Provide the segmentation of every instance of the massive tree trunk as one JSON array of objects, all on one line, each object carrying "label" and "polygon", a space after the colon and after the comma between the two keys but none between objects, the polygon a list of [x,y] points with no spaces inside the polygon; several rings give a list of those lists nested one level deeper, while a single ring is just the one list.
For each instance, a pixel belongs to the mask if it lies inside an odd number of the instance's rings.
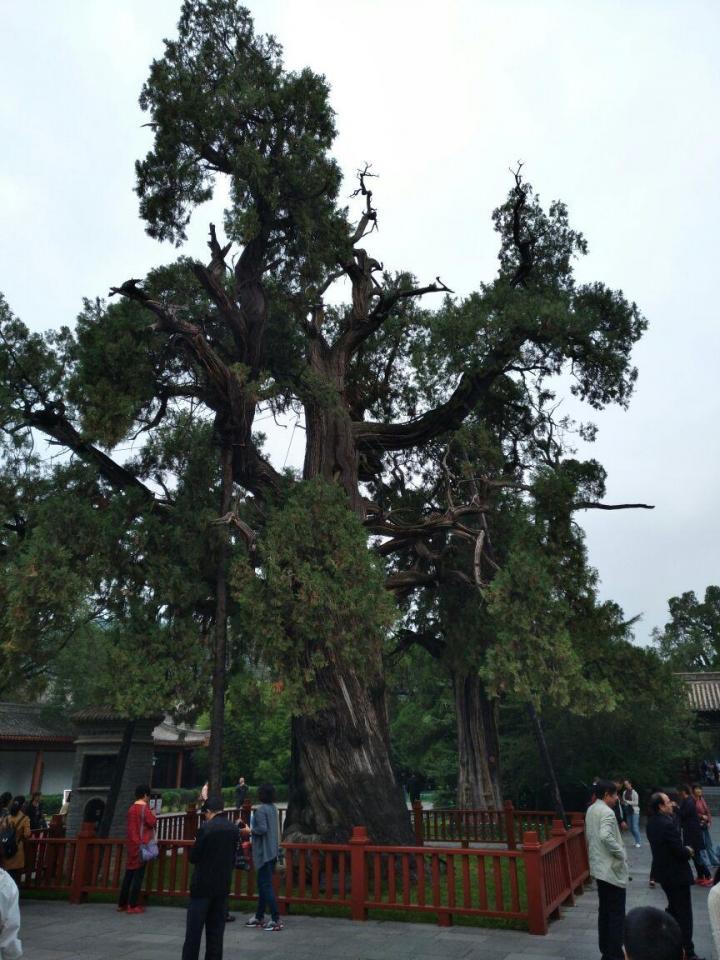
[{"label": "massive tree trunk", "polygon": [[458,807],[464,809],[499,809],[502,805],[502,798],[497,721],[497,703],[487,698],[477,671],[464,672],[453,672],[452,678],[456,713],[459,767],[457,797]]},{"label": "massive tree trunk", "polygon": [[[365,825],[373,842],[412,845],[414,837],[404,795],[391,763],[385,688],[379,638],[375,654],[366,661],[361,670],[334,659],[332,667],[317,673],[314,692],[320,697],[324,708],[310,716],[296,716],[292,723],[292,748],[289,804],[284,837],[288,838],[310,837],[327,842],[347,841],[354,826]],[[325,399],[305,404],[307,437],[304,473],[305,480],[320,476],[343,486],[349,497],[351,506],[362,519],[365,513],[358,485],[358,459],[353,439],[351,419],[342,405]],[[327,387],[342,397],[344,363],[315,341],[308,353],[312,369]]]},{"label": "massive tree trunk", "polygon": [[284,836],[288,839],[320,839],[326,842],[347,842],[354,826],[365,825],[373,842],[414,845],[414,836],[402,789],[391,765],[385,692],[379,662],[360,673],[347,669],[326,671],[318,683],[327,706],[314,715],[295,717],[292,722],[292,748],[289,802]]}]

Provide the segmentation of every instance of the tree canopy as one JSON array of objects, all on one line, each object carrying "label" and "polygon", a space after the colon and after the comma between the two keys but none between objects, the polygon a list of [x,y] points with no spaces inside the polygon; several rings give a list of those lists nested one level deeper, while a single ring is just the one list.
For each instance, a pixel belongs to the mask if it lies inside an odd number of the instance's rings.
[{"label": "tree canopy", "polygon": [[662,656],[678,671],[691,671],[717,670],[720,663],[720,586],[708,585],[702,600],[698,599],[694,591],[688,591],[677,597],[670,598],[668,602],[670,619],[662,630],[655,629],[652,634]]},{"label": "tree canopy", "polygon": [[[391,612],[376,556],[386,561],[385,589],[406,604],[422,589],[454,584],[486,588],[496,566],[487,518],[506,490],[516,497],[515,513],[532,512],[535,541],[521,523],[491,591],[490,606],[513,618],[513,635],[497,633],[504,669],[514,659],[515,686],[545,658],[560,687],[573,656],[562,584],[570,575],[563,549],[548,551],[575,509],[600,506],[605,476],[599,464],[570,461],[558,437],[569,425],[555,417],[556,377],[565,373],[573,393],[593,408],[628,403],[636,378],[630,352],[647,324],[635,304],[600,282],[578,283],[572,265],[588,248],[561,201],[544,206],[518,166],[507,198],[492,215],[499,242],[498,273],[467,297],[456,297],[441,279],[422,284],[406,268],[388,269],[366,249],[379,218],[368,167],[360,171],[351,211],[340,204],[341,172],[331,154],[335,125],[326,79],[310,70],[288,71],[276,39],[256,35],[249,11],[232,0],[185,0],[176,39],[168,40],[140,95],[154,143],[136,169],[140,211],[150,235],[182,245],[194,210],[222,187],[228,194],[222,238],[211,224],[208,261],[187,257],[111,288],[112,302],[88,299],[74,329],[32,335],[2,304],[0,331],[6,349],[0,362],[0,421],[3,433],[3,587],[11,656],[41,663],[58,630],[64,635],[92,616],[120,629],[130,665],[146,650],[163,701],[196,710],[213,684],[213,736],[222,737],[225,670],[253,630],[257,657],[285,671],[294,699],[289,828],[294,834],[344,838],[353,823],[366,822],[376,840],[410,838],[409,824],[390,759],[381,653]],[[301,413],[307,441],[302,475],[276,468],[264,452],[258,414],[283,415]],[[39,436],[67,453],[55,460],[36,445]],[[349,303],[332,301],[340,279],[350,283]],[[555,614],[536,599],[550,592]]]}]

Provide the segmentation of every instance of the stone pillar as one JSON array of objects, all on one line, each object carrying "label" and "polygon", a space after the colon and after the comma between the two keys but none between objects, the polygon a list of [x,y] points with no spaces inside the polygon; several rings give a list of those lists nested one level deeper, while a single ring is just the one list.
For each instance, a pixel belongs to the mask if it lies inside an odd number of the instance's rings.
[{"label": "stone pillar", "polygon": [[28,799],[29,800],[33,793],[40,790],[42,782],[44,763],[42,750],[37,750],[34,763]]},{"label": "stone pillar", "polygon": [[[72,796],[67,821],[67,836],[76,836],[85,819],[84,812],[89,802],[97,800],[107,802],[113,767],[118,755],[126,720],[116,716],[85,711],[74,717],[78,732],[75,742],[76,751],[72,785]],[[150,784],[154,749],[152,732],[160,719],[154,717],[136,720],[134,736],[129,752],[110,830],[110,837],[125,837],[127,811],[134,799],[135,787],[140,784]]]}]

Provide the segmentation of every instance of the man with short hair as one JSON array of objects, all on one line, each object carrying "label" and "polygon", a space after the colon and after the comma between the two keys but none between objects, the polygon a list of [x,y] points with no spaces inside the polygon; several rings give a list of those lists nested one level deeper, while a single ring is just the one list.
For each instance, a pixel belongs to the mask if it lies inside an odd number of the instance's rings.
[{"label": "man with short hair", "polygon": [[626,960],[684,960],[682,933],[677,921],[668,913],[653,907],[646,906],[633,909],[626,916],[624,930],[624,947]]},{"label": "man with short hair", "polygon": [[206,936],[205,960],[222,960],[224,932],[227,913],[227,904],[239,835],[237,826],[225,817],[217,816],[224,810],[224,803],[221,797],[210,796],[207,801],[205,815],[206,821],[200,828],[189,856],[190,861],[195,867],[190,887],[190,900],[187,912],[186,936],[181,960],[198,960],[203,929]]},{"label": "man with short hair", "polygon": [[647,826],[647,835],[652,851],[652,875],[661,885],[668,901],[667,912],[674,917],[680,927],[687,960],[698,960],[692,939],[693,923],[691,896],[693,877],[689,862],[695,852],[692,847],[683,845],[679,828],[674,817],[674,805],[665,792],[656,792],[651,796],[650,807],[651,814]]},{"label": "man with short hair", "polygon": [[625,914],[626,886],[629,878],[626,854],[614,808],[618,801],[617,787],[612,781],[600,779],[596,785],[596,799],[586,814],[586,837],[591,876],[597,881],[599,903],[598,922],[598,939],[602,960],[623,960],[623,926]]}]

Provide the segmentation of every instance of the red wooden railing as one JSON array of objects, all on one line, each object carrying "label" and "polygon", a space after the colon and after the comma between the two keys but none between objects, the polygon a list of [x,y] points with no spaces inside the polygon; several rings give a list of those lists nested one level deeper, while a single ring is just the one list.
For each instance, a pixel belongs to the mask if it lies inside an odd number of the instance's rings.
[{"label": "red wooden railing", "polygon": [[[194,839],[203,819],[203,815],[197,808],[195,804],[190,804],[185,812],[162,814],[158,815],[156,832],[158,840],[169,840]],[[242,808],[226,807],[222,814],[236,823],[241,817],[245,822],[249,822],[252,806],[248,801]],[[279,811],[279,825],[282,832],[284,811]]]},{"label": "red wooden railing", "polygon": [[[366,919],[370,910],[434,914],[440,925],[450,925],[454,916],[497,917],[525,922],[531,933],[546,933],[549,919],[558,916],[561,905],[573,903],[589,875],[583,820],[577,816],[568,831],[558,819],[552,824],[549,839],[543,841],[536,831],[525,832],[519,849],[434,846],[389,847],[370,844],[364,827],[356,827],[348,844],[284,843],[285,868],[274,877],[282,912],[295,903],[345,908],[354,920]],[[71,902],[78,903],[93,893],[117,893],[124,873],[125,845],[123,839],[96,839],[91,829],[72,839],[36,838],[25,842],[26,864],[21,882],[25,891],[54,890],[67,893]],[[190,839],[160,839],[160,857],[148,864],[144,886],[147,897],[188,897],[192,869],[189,860]],[[230,897],[232,901],[253,901],[256,897],[254,872],[235,871]]]},{"label": "red wooden railing", "polygon": [[533,831],[543,840],[550,839],[556,814],[550,811],[516,810],[511,801],[506,801],[502,809],[478,810],[432,808],[426,810],[418,800],[412,806],[412,812],[416,844],[421,845],[427,842],[458,842],[465,846],[471,843],[491,843],[505,844],[510,849],[515,849],[526,832]]}]

